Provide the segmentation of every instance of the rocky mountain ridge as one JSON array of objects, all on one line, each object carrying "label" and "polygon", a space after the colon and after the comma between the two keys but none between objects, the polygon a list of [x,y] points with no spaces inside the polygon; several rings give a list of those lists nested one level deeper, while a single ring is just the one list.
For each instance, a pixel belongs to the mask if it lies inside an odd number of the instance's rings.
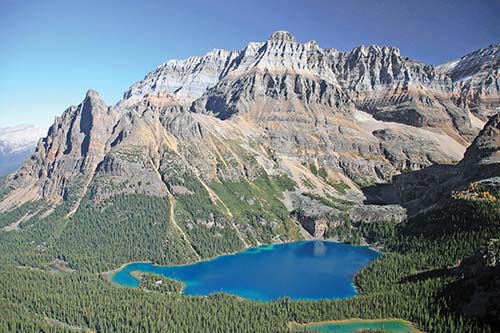
[{"label": "rocky mountain ridge", "polygon": [[461,58],[436,67],[438,72],[448,75],[454,82],[455,97],[454,98],[455,104],[470,111],[474,115],[485,121],[491,116],[497,114],[500,109],[500,104],[498,100],[498,94],[500,87],[500,45],[497,44],[478,50],[466,55]]},{"label": "rocky mountain ridge", "polygon": [[[431,66],[403,57],[396,47],[362,46],[347,52],[320,48],[316,42],[299,43],[288,32],[276,32],[265,43],[249,43],[242,51],[213,50],[204,56],[166,62],[127,90],[122,100],[113,106],[107,106],[95,91],[89,91],[81,105],[70,107],[56,120],[30,160],[5,181],[10,192],[0,203],[0,210],[6,211],[32,200],[42,200],[53,206],[68,204],[68,217],[77,211],[83,200],[99,205],[119,195],[137,194],[166,198],[172,207],[199,196],[217,213],[189,212],[190,216],[177,216],[174,207],[170,222],[177,225],[186,241],[192,244],[195,231],[210,226],[232,226],[244,245],[263,241],[258,226],[238,222],[239,210],[257,205],[264,207],[270,203],[254,193],[240,196],[238,205],[230,205],[221,187],[244,183],[268,194],[272,187],[276,205],[283,205],[281,213],[257,218],[263,226],[277,225],[270,232],[276,241],[295,238],[298,229],[303,228],[316,237],[324,237],[329,229],[347,218],[404,220],[406,214],[399,201],[392,206],[367,205],[363,187],[388,182],[396,175],[425,168],[435,164],[456,164],[489,116],[495,113],[500,99],[497,64],[473,66],[467,55],[455,65]],[[305,217],[293,227],[278,218],[280,214]],[[479,53],[479,57],[488,59],[499,53],[497,45]],[[457,67],[475,79],[460,81]],[[275,182],[284,180],[287,186],[277,189]],[[263,180],[275,184],[263,190]],[[475,83],[464,88],[464,81]]]}]

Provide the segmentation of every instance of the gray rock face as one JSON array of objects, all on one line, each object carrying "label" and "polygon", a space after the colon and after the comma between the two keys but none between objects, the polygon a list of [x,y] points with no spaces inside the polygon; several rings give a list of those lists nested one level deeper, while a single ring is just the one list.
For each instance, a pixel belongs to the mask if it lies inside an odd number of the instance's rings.
[{"label": "gray rock face", "polygon": [[[488,75],[496,70],[500,61],[500,44],[495,45],[491,45],[485,48],[475,51],[464,56],[459,59],[437,66],[436,69],[441,73],[447,74],[454,82],[463,81],[468,81],[472,79],[476,79],[482,76]],[[480,83],[478,79],[475,83]]]},{"label": "gray rock face", "polygon": [[476,179],[492,177],[500,175],[500,114],[493,115],[467,150],[462,161],[458,164],[463,170],[463,172],[467,177]]},{"label": "gray rock face", "polygon": [[171,93],[181,103],[190,103],[199,97],[209,88],[217,83],[221,74],[226,66],[236,57],[237,52],[222,50],[214,50],[201,57],[193,57],[183,60],[171,60],[161,65],[154,71],[149,73],[143,80],[136,83],[129,88],[124,94],[123,99],[119,104],[132,104],[138,101],[144,96],[149,94],[153,95],[159,93]]},{"label": "gray rock face", "polygon": [[400,206],[396,205],[386,205],[382,206],[376,205],[361,205],[355,207],[349,211],[349,217],[354,224],[365,223],[375,223],[383,221],[392,221],[397,223],[405,220],[407,216],[405,209]]},{"label": "gray rock face", "polygon": [[57,118],[54,123],[49,129],[47,136],[39,142],[35,152],[17,173],[10,176],[13,187],[23,187],[34,182],[38,194],[45,199],[60,198],[71,200],[77,200],[86,192],[86,188],[104,154],[106,142],[110,136],[118,115],[117,111],[107,107],[96,91],[89,90],[82,104],[67,109],[62,116]]},{"label": "gray rock face", "polygon": [[424,127],[439,128],[453,136],[458,134],[457,139],[461,137],[467,140],[471,139],[476,133],[471,130],[470,120],[466,110],[457,108],[452,99],[453,95],[453,84],[451,78],[439,72],[432,65],[425,65],[410,59],[401,56],[397,48],[373,46],[367,47],[363,46],[354,49],[352,52],[339,55],[337,64],[339,81],[348,92],[358,108],[373,114],[376,119],[387,121],[393,121],[418,127]]},{"label": "gray rock face", "polygon": [[407,133],[403,133],[393,129],[374,130],[373,135],[379,138],[382,153],[397,169],[402,171],[419,170],[433,164],[444,164],[449,162],[453,157],[440,150],[438,146],[432,141],[426,138]]},{"label": "gray rock face", "polygon": [[439,90],[451,90],[451,79],[445,75],[439,74],[433,66],[422,64],[406,57],[402,57],[398,48],[392,47],[372,45],[373,46],[362,46],[355,48],[350,52],[342,53],[338,53],[336,61],[336,67],[340,83],[345,87],[356,92],[373,91],[383,91],[388,88],[400,88],[411,86],[409,85],[422,86]]},{"label": "gray rock face", "polygon": [[436,67],[439,72],[447,75],[453,80],[454,84],[455,95],[454,100],[457,105],[468,110],[486,122],[489,117],[498,113],[500,109],[500,45],[496,44],[476,51],[466,55],[461,58]]},{"label": "gray rock face", "polygon": [[463,164],[472,161],[483,165],[500,163],[500,114],[492,116],[467,150],[465,154]]}]

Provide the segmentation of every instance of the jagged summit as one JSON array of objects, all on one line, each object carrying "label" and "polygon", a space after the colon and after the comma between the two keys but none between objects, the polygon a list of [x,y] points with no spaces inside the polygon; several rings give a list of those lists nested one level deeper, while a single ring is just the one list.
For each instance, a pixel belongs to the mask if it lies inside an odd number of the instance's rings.
[{"label": "jagged summit", "polygon": [[356,54],[360,54],[364,56],[366,56],[370,54],[371,53],[379,55],[389,55],[400,56],[400,49],[396,47],[389,46],[373,45],[362,45],[352,49],[351,53]]},{"label": "jagged summit", "polygon": [[96,91],[97,90],[89,89],[86,94],[86,97],[91,98],[101,99],[100,94]]},{"label": "jagged summit", "polygon": [[460,58],[441,65],[437,66],[438,71],[448,74],[454,81],[466,81],[472,79],[479,74],[486,74],[491,71],[498,71],[500,64],[500,44],[492,44],[487,47],[472,52]]},{"label": "jagged summit", "polygon": [[296,38],[290,33],[287,31],[276,31],[270,36],[269,41],[279,41],[296,42]]},{"label": "jagged summit", "polygon": [[[251,76],[254,71],[266,72],[278,76],[282,73],[296,73],[304,77],[314,77],[325,82],[346,94],[377,91],[377,90],[406,88],[411,85],[432,87],[439,90],[452,91],[452,82],[445,76],[435,72],[433,68],[400,56],[399,49],[393,47],[375,46],[360,46],[349,52],[339,52],[334,49],[321,49],[314,40],[300,45],[289,32],[279,31],[274,33],[267,42],[251,42],[244,49],[237,51],[214,50],[202,56],[191,57],[184,60],[172,60],[165,63],[150,73],[141,81],[134,84],[125,93],[120,105],[131,105],[148,95],[172,95],[179,104],[188,106],[210,90],[223,83],[226,79],[230,80],[247,75]],[[375,101],[371,99],[367,101],[361,100],[360,108],[376,108]]]},{"label": "jagged summit", "polygon": [[436,67],[437,71],[450,77],[454,84],[454,90],[459,92],[455,98],[456,104],[469,110],[483,122],[500,111],[500,100],[498,97],[500,94],[500,44],[495,44],[470,53],[460,58]]}]

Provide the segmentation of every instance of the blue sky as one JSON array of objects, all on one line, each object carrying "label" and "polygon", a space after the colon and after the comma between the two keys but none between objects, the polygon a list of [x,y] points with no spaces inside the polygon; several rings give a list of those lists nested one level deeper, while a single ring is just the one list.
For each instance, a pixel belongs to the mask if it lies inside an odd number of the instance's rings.
[{"label": "blue sky", "polygon": [[476,49],[500,42],[500,0],[422,0],[418,1],[378,0],[329,1],[325,0],[260,0],[208,1],[204,0],[162,1],[157,0],[79,1],[0,0],[0,127],[24,123],[47,126],[70,105],[79,103],[89,88],[97,90],[108,104],[115,104],[127,87],[166,60],[202,54],[213,48],[241,49],[250,41],[264,41],[275,30],[288,30],[302,42],[314,39],[323,47],[332,47],[342,50],[349,50],[358,45],[378,44],[400,46],[402,54],[426,63],[437,64],[456,58]]}]

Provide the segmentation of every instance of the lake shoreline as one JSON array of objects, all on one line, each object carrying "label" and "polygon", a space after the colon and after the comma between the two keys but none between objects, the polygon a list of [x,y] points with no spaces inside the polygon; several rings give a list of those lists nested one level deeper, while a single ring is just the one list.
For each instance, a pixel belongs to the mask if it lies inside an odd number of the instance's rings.
[{"label": "lake shoreline", "polygon": [[131,264],[138,263],[150,264],[154,264],[153,261],[133,261],[131,262],[127,262],[116,268],[111,270],[99,273],[98,274],[102,276],[104,276],[111,282],[115,284],[120,285],[118,284],[113,282],[112,279],[114,274],[119,271],[123,269],[127,266]]}]

